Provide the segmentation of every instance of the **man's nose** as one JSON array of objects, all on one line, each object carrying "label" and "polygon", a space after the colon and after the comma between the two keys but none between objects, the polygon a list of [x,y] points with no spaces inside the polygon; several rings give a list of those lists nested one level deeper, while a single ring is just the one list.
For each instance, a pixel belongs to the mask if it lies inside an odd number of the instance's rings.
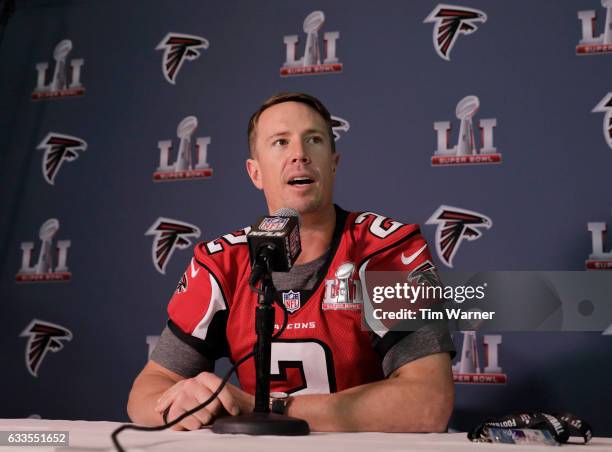
[{"label": "man's nose", "polygon": [[291,151],[291,155],[290,156],[292,163],[310,163],[310,158],[307,151],[305,144],[301,141],[294,141]]}]

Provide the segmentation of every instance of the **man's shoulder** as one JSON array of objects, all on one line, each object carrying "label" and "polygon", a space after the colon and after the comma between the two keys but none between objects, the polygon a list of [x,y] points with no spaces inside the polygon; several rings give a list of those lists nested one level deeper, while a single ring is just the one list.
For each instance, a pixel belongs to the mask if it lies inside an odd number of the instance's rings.
[{"label": "man's shoulder", "polygon": [[246,264],[248,261],[249,252],[247,242],[247,237],[250,227],[246,227],[236,231],[225,234],[209,241],[204,241],[197,244],[194,249],[194,257],[197,263],[207,267],[212,266],[214,270],[225,270]]},{"label": "man's shoulder", "polygon": [[418,224],[399,221],[381,214],[370,211],[364,211],[360,212],[349,212],[346,221],[344,229],[344,234],[349,236],[350,240],[355,244],[360,244],[368,249],[385,247],[397,242],[402,241],[414,236],[420,235],[420,228]]}]

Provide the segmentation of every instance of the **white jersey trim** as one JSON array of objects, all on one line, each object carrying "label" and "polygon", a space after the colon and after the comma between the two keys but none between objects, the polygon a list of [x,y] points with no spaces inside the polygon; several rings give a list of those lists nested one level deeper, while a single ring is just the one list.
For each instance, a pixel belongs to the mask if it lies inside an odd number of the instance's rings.
[{"label": "white jersey trim", "polygon": [[205,340],[208,332],[208,328],[216,313],[222,310],[226,310],[226,306],[221,288],[211,273],[209,273],[209,277],[211,286],[211,296],[207,311],[203,317],[193,330],[192,336]]}]

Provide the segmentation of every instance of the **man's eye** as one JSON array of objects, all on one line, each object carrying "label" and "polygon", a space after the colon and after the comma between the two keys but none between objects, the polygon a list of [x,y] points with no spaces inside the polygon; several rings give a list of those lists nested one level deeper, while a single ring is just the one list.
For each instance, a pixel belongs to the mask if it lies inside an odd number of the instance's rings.
[{"label": "man's eye", "polygon": [[323,138],[320,136],[312,136],[308,138],[307,141],[311,143],[315,143],[318,144],[323,143]]},{"label": "man's eye", "polygon": [[288,144],[288,140],[282,138],[275,140],[273,143],[274,146],[285,146]]}]

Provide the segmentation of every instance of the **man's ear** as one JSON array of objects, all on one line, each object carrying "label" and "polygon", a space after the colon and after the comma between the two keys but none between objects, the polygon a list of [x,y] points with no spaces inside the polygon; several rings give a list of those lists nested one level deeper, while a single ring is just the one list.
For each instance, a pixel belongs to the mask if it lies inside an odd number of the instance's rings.
[{"label": "man's ear", "polygon": [[337,152],[335,152],[332,156],[332,170],[335,175],[336,171],[336,170],[340,160],[340,154]]},{"label": "man's ear", "polygon": [[249,176],[254,186],[260,190],[262,190],[263,187],[261,178],[261,174],[257,160],[250,158],[246,160],[246,169]]}]

